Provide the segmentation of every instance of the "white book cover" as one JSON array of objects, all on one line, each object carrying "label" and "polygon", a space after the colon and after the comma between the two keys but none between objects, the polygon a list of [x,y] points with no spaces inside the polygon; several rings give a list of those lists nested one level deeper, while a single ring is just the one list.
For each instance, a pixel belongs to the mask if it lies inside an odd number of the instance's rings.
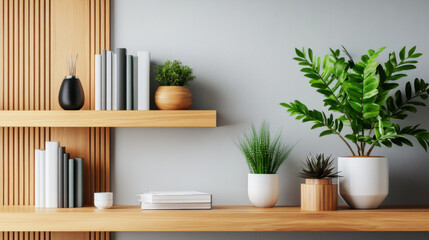
[{"label": "white book cover", "polygon": [[159,191],[157,192],[150,192],[137,195],[140,197],[139,201],[147,203],[208,203],[212,202],[211,194],[202,192],[194,191]]},{"label": "white book cover", "polygon": [[58,208],[58,186],[59,182],[58,175],[58,154],[59,142],[46,142],[46,167],[45,165],[46,172],[45,185],[46,183],[45,206],[47,208]]},{"label": "white book cover", "polygon": [[137,109],[140,110],[149,110],[150,106],[150,53],[146,51],[140,51],[137,53],[138,59],[138,87],[137,85],[138,91],[138,104]]},{"label": "white book cover", "polygon": [[40,151],[41,150],[37,149],[35,151],[35,206],[36,208],[40,208],[40,190],[41,192],[40,185],[40,173],[41,175],[40,166],[41,165],[40,158]]},{"label": "white book cover", "polygon": [[106,50],[102,49],[101,52],[102,59],[101,60],[101,110],[106,110],[106,82],[107,84],[106,77],[106,57],[107,53]]},{"label": "white book cover", "polygon": [[141,207],[143,210],[154,209],[160,209],[158,210],[165,209],[210,209],[212,208],[212,204],[210,203],[141,203]]},{"label": "white book cover", "polygon": [[117,92],[116,91],[117,83],[117,79],[116,75],[117,67],[116,63],[117,59],[116,54],[113,53],[112,56],[112,82],[111,93],[112,99],[111,103],[112,107],[112,110],[117,110],[116,99]]},{"label": "white book cover", "polygon": [[95,110],[101,110],[101,55],[95,55]]},{"label": "white book cover", "polygon": [[111,51],[107,51],[106,58],[106,110],[112,110],[112,53]]},{"label": "white book cover", "polygon": [[41,208],[45,208],[46,204],[46,151],[44,150],[40,150],[39,154],[40,166],[39,187],[40,185],[40,202],[39,207]]}]

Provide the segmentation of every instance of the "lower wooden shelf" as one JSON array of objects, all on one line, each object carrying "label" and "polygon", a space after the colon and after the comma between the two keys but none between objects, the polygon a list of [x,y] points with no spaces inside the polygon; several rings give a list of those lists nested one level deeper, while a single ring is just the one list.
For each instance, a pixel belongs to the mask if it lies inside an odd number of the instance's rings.
[{"label": "lower wooden shelf", "polygon": [[10,206],[12,207],[0,207],[0,231],[429,231],[429,208],[391,208],[372,210],[342,210],[330,212],[302,212],[299,207],[277,207],[269,209],[255,208],[247,206],[216,206],[211,210],[142,210],[137,206],[116,206],[111,209],[103,210],[98,210],[92,207],[68,209],[38,209],[31,207]]}]

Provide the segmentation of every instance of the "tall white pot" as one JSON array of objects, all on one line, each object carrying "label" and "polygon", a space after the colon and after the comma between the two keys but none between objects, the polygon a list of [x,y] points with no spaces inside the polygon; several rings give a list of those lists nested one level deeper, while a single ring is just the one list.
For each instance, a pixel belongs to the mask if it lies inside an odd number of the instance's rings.
[{"label": "tall white pot", "polygon": [[388,159],[385,157],[338,157],[338,169],[342,177],[339,178],[339,193],[342,199],[347,203],[350,208],[367,209],[378,208],[388,194],[389,188],[389,180]]},{"label": "tall white pot", "polygon": [[251,203],[256,207],[263,207],[261,208],[273,207],[276,203],[278,199],[279,191],[279,181],[278,174],[248,174],[248,196]]}]

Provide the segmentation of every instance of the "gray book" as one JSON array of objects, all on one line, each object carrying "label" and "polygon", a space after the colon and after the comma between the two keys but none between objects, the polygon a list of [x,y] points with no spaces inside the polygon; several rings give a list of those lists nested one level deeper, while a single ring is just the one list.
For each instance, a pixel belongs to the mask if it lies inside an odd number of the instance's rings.
[{"label": "gray book", "polygon": [[138,58],[137,56],[133,56],[133,110],[138,110]]},{"label": "gray book", "polygon": [[74,193],[75,189],[74,184],[74,175],[75,177],[74,170],[74,159],[69,159],[68,166],[69,164],[69,179],[68,184],[69,182],[68,195],[68,207],[70,208],[74,208]]},{"label": "gray book", "polygon": [[106,90],[107,82],[106,65],[107,51],[103,49],[101,52],[102,59],[101,64],[101,110],[106,110]]},{"label": "gray book", "polygon": [[64,179],[63,175],[64,173],[63,167],[64,169],[63,156],[65,152],[65,147],[59,147],[58,152],[58,207],[60,208],[64,208],[63,187],[64,187],[63,183]]},{"label": "gray book", "polygon": [[75,163],[74,167],[75,167],[74,171],[75,177],[74,179],[75,183],[74,185],[75,189],[75,199],[74,203],[75,207],[83,207],[83,198],[84,188],[83,184],[84,178],[84,159],[82,158],[75,158]]},{"label": "gray book", "polygon": [[68,202],[68,198],[69,180],[69,162],[70,154],[68,153],[64,153],[63,156],[63,158],[61,158],[63,162],[63,206],[64,208],[68,208],[69,207]]},{"label": "gray book", "polygon": [[126,58],[126,110],[133,110],[133,56],[131,55],[127,55]]},{"label": "gray book", "polygon": [[124,48],[117,48],[116,52],[117,56],[116,63],[116,83],[117,85],[116,89],[117,95],[116,93],[117,110],[126,110],[126,57],[126,49]]}]

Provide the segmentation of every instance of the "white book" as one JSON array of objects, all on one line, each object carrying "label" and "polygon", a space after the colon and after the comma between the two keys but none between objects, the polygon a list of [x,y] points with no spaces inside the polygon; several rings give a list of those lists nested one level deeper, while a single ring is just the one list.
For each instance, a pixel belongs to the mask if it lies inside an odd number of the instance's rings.
[{"label": "white book", "polygon": [[39,207],[41,208],[45,208],[46,204],[46,151],[44,150],[40,150],[39,154],[40,166],[39,187],[40,185],[40,202]]},{"label": "white book", "polygon": [[141,203],[141,207],[143,210],[154,209],[160,209],[158,210],[165,209],[210,209],[212,208],[212,204],[210,203]]},{"label": "white book", "polygon": [[45,208],[58,208],[58,186],[59,182],[58,175],[58,154],[59,142],[46,142],[46,167],[45,165],[46,172],[45,185],[46,183],[45,202]]},{"label": "white book", "polygon": [[95,55],[95,110],[101,110],[101,55]]},{"label": "white book", "polygon": [[107,51],[106,58],[106,110],[112,110],[112,53],[111,51]]},{"label": "white book", "polygon": [[149,110],[150,104],[150,53],[146,51],[140,51],[137,53],[138,59],[138,81],[137,85],[138,91],[138,95],[137,110]]},{"label": "white book", "polygon": [[101,110],[106,110],[106,82],[107,84],[106,77],[106,57],[107,53],[106,50],[102,49],[101,52],[102,59],[101,60]]},{"label": "white book", "polygon": [[138,56],[133,56],[133,110],[138,110]]},{"label": "white book", "polygon": [[117,89],[116,91],[117,83],[117,77],[116,75],[117,67],[116,63],[117,59],[116,54],[112,54],[112,85],[111,90],[112,100],[111,104],[112,106],[112,110],[118,110],[117,108],[116,101]]},{"label": "white book", "polygon": [[208,203],[212,202],[211,194],[195,191],[160,191],[156,192],[150,192],[137,195],[140,197],[140,201],[146,203]]},{"label": "white book", "polygon": [[37,149],[35,151],[35,206],[36,208],[40,208],[40,173],[41,175],[40,168],[40,164],[41,166],[40,159],[40,151],[41,150]]}]

